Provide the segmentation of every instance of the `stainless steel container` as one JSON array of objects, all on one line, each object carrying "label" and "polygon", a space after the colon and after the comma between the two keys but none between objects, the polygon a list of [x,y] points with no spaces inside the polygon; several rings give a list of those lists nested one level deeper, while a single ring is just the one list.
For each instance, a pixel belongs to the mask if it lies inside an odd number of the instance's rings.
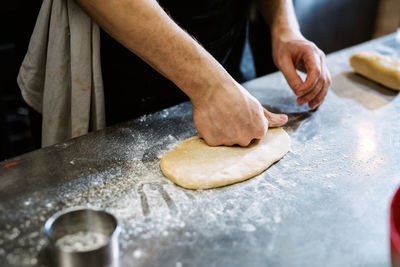
[{"label": "stainless steel container", "polygon": [[119,266],[118,258],[119,254],[119,246],[118,242],[120,230],[117,219],[113,215],[102,210],[83,208],[73,208],[57,213],[47,220],[45,224],[45,234],[48,239],[51,259],[55,266],[70,267],[87,267],[94,266],[98,267],[102,266],[113,267]]}]

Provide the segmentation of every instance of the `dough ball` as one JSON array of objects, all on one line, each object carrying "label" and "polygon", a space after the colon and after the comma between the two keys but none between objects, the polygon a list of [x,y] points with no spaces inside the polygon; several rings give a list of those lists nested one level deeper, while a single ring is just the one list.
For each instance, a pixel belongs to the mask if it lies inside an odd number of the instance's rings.
[{"label": "dough ball", "polygon": [[361,52],[353,55],[350,59],[350,64],[353,69],[358,73],[368,78],[389,88],[396,90],[400,90],[400,59],[393,57],[384,55],[374,52]]},{"label": "dough ball", "polygon": [[160,164],[163,174],[176,184],[188,189],[208,189],[228,185],[246,180],[259,174],[265,170],[275,162],[281,159],[290,149],[290,137],[282,128],[270,128],[265,136],[260,140],[256,141],[247,147],[234,146],[230,147],[226,146],[211,147],[206,144],[204,140],[196,136],[190,138],[177,145],[175,149],[165,154],[162,158]]}]

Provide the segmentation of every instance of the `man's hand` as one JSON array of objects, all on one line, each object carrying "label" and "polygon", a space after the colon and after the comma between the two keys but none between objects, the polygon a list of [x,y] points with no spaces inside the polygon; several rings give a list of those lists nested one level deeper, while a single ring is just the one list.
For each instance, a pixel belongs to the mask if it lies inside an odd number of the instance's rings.
[{"label": "man's hand", "polygon": [[263,108],[257,100],[252,96],[240,85],[235,82],[227,88],[221,87],[212,91],[210,95],[198,101],[193,101],[193,117],[194,123],[200,137],[204,138],[208,145],[212,146],[225,145],[231,146],[237,144],[243,146],[247,146],[254,139],[260,139],[265,135],[269,127],[276,127],[284,125],[287,121],[287,116],[282,114],[275,114],[270,112]]},{"label": "man's hand", "polygon": [[[275,64],[282,72],[291,88],[298,98],[297,99],[298,106],[307,103],[310,108],[314,109],[321,105],[328,91],[331,81],[331,77],[328,69],[325,63],[325,55],[317,46],[303,37],[295,34],[282,34],[274,38],[272,43],[273,57]],[[298,74],[297,74],[296,69],[308,74],[304,83]]]},{"label": "man's hand", "polygon": [[[293,5],[292,0],[256,0],[260,11],[263,15],[271,30],[273,59],[276,65],[283,73],[289,85],[298,97],[297,102],[300,105],[308,103],[309,107],[314,109],[321,105],[326,95],[331,82],[330,74],[325,63],[325,56],[321,50],[316,47],[313,43],[305,39],[300,32]],[[296,69],[307,73],[306,80],[303,82],[296,72]]]}]

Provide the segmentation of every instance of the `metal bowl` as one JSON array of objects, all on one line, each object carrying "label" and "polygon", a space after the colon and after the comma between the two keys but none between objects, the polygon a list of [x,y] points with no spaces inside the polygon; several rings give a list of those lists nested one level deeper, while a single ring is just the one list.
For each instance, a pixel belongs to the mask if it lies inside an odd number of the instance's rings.
[{"label": "metal bowl", "polygon": [[114,267],[118,266],[119,246],[118,241],[120,230],[117,219],[111,214],[102,210],[97,209],[79,208],[74,208],[56,213],[46,221],[44,231],[48,240],[52,261],[55,266],[69,267],[92,266],[107,266]]}]

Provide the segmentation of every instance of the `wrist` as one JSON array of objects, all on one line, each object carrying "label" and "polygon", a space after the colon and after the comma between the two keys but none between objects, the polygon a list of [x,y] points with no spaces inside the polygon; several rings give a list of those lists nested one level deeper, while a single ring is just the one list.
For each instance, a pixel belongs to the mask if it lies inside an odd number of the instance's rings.
[{"label": "wrist", "polygon": [[186,75],[176,83],[181,90],[188,96],[195,107],[206,104],[214,99],[217,95],[221,95],[235,87],[237,87],[236,82],[229,74],[212,56],[208,54],[204,57],[199,58],[199,61],[191,65],[191,69],[188,69]]},{"label": "wrist", "polygon": [[210,103],[214,102],[214,100],[220,98],[218,97],[229,95],[229,92],[237,88],[236,82],[231,78],[221,79],[215,77],[204,83],[190,89],[191,93],[189,97],[194,107],[197,107],[207,105]]},{"label": "wrist", "polygon": [[297,27],[291,27],[287,25],[280,25],[272,27],[271,28],[271,35],[272,41],[284,41],[296,39],[300,39],[304,38],[300,31],[301,30]]},{"label": "wrist", "polygon": [[280,47],[284,47],[287,44],[293,41],[300,40],[306,40],[303,36],[300,32],[300,31],[289,29],[281,29],[272,34],[271,37],[272,47],[272,51],[273,53],[280,49]]}]

